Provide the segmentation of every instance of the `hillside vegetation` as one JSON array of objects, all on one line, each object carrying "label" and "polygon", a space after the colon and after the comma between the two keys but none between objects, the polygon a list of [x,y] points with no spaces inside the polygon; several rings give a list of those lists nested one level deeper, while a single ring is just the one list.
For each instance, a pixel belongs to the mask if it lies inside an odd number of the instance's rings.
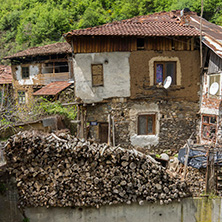
[{"label": "hillside vegetation", "polygon": [[[201,0],[94,0],[22,0],[0,0],[0,59],[6,55],[10,55],[20,50],[23,50],[29,47],[43,45],[53,43],[57,41],[63,41],[62,34],[71,30],[76,29],[99,25],[116,20],[126,19],[134,16],[147,14],[164,10],[166,11],[180,9],[187,7],[199,14],[200,10]],[[222,26],[222,0],[204,0],[204,17],[208,20]]]}]

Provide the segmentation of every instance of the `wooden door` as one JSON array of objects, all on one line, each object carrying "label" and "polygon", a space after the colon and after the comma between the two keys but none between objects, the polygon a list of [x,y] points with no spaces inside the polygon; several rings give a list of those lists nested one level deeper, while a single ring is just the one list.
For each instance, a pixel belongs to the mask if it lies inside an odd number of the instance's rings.
[{"label": "wooden door", "polygon": [[100,143],[107,143],[108,141],[108,123],[99,123],[99,137]]}]

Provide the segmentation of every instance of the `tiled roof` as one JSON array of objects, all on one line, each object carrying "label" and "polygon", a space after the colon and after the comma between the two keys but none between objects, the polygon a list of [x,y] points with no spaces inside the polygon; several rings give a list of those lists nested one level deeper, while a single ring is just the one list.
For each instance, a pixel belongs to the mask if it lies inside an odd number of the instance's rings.
[{"label": "tiled roof", "polygon": [[13,79],[12,76],[11,72],[11,68],[10,66],[0,65],[0,84],[11,84]]},{"label": "tiled roof", "polygon": [[73,36],[81,36],[79,35],[86,36],[127,36],[198,36],[200,32],[193,27],[189,26],[181,25],[178,17],[180,11],[174,11],[170,12],[163,12],[151,14],[152,15],[138,16],[130,19],[109,23],[103,25],[90,28],[82,29],[78,30],[74,30],[63,35],[67,38]]},{"label": "tiled roof", "polygon": [[55,81],[57,82],[53,82],[45,86],[39,90],[32,94],[35,95],[39,96],[44,95],[56,95],[63,90],[72,84],[73,83],[70,83],[66,81]]},{"label": "tiled roof", "polygon": [[[213,50],[216,54],[222,58],[222,27],[214,24],[204,19],[202,19],[202,27],[203,37],[202,42],[208,47]],[[191,18],[191,25],[195,27],[199,30],[200,28],[200,17],[196,15],[192,15]]]},{"label": "tiled roof", "polygon": [[26,49],[26,50],[19,52],[10,56],[5,57],[4,59],[10,59],[20,57],[29,57],[39,55],[49,55],[56,54],[71,53],[71,45],[66,42],[62,43],[58,42],[60,43],[56,43],[48,45],[36,47]]}]

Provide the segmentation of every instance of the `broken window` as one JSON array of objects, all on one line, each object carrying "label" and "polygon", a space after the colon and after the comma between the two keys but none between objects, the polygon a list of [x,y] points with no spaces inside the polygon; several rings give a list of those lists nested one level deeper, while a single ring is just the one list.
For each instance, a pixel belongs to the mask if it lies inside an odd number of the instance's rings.
[{"label": "broken window", "polygon": [[154,114],[150,114],[148,115],[139,115],[138,118],[138,135],[154,135],[155,133],[155,129],[156,115]]},{"label": "broken window", "polygon": [[68,63],[66,62],[55,62],[55,73],[60,73],[69,72],[69,70]]},{"label": "broken window", "polygon": [[155,69],[155,74],[154,76],[155,80],[155,84],[163,83],[165,79],[167,76],[171,76],[172,80],[172,84],[175,85],[176,83],[176,62],[156,62],[154,63]]},{"label": "broken window", "polygon": [[22,67],[22,79],[30,78],[29,77],[29,67]]},{"label": "broken window", "polygon": [[26,103],[25,92],[23,91],[18,91],[18,103],[21,104],[25,104]]},{"label": "broken window", "polygon": [[103,86],[103,65],[101,64],[93,64],[91,65],[92,75],[92,86]]},{"label": "broken window", "polygon": [[202,135],[204,139],[210,140],[215,139],[217,124],[217,116],[209,115],[202,115]]},{"label": "broken window", "polygon": [[137,38],[137,50],[144,50],[144,38]]}]

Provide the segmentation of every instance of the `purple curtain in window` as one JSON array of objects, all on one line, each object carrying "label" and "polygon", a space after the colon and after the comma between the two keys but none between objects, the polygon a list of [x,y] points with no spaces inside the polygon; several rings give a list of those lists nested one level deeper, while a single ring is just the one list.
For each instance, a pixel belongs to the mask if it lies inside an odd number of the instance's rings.
[{"label": "purple curtain in window", "polygon": [[156,67],[156,83],[160,83],[163,82],[163,64],[157,64]]}]

